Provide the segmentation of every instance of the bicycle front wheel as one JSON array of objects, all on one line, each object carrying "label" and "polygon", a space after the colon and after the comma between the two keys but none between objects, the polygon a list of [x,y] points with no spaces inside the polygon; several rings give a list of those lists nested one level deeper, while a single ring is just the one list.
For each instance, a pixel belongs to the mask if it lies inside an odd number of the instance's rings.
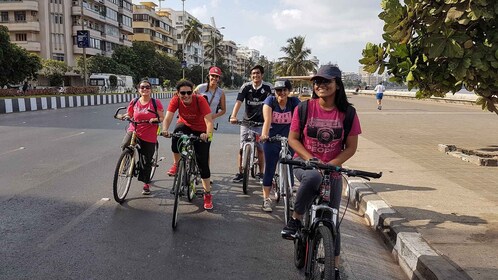
[{"label": "bicycle front wheel", "polygon": [[314,237],[311,243],[310,262],[310,272],[307,279],[316,279],[335,280],[335,270],[334,272],[335,262],[334,253],[335,245],[333,236],[329,228],[323,225],[318,227]]},{"label": "bicycle front wheel", "polygon": [[252,155],[251,147],[248,145],[246,147],[246,151],[244,155],[243,161],[244,165],[243,176],[243,193],[246,194],[247,194],[247,190],[249,178],[250,160],[250,158]]},{"label": "bicycle front wheel", "polygon": [[126,149],[122,151],[122,152],[118,160],[115,170],[113,181],[113,194],[115,201],[121,204],[125,199],[130,187],[132,179],[134,174],[135,162],[132,151]]},{"label": "bicycle front wheel", "polygon": [[159,144],[160,143],[156,142],[154,156],[153,154],[152,162],[152,166],[150,176],[150,180],[152,180],[156,170],[158,166],[158,158]]},{"label": "bicycle front wheel", "polygon": [[284,219],[286,224],[287,224],[291,216],[291,200],[292,192],[290,184],[290,177],[289,167],[290,166],[279,163],[280,178],[279,182],[279,189],[284,191]]},{"label": "bicycle front wheel", "polygon": [[178,163],[178,167],[174,182],[174,196],[175,194],[173,213],[172,224],[172,228],[175,229],[177,225],[178,216],[178,212],[179,202],[182,190],[182,186],[187,183],[186,180],[186,174],[185,163],[184,159],[180,159]]}]

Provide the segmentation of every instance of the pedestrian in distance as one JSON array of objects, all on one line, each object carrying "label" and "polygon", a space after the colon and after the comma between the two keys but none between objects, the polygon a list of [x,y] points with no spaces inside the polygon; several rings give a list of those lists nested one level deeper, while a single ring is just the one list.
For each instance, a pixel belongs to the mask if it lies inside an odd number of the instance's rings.
[{"label": "pedestrian in distance", "polygon": [[[168,106],[165,118],[162,127],[162,135],[166,137],[170,136],[169,128],[173,119],[175,112],[178,111],[179,118],[173,133],[180,132],[187,135],[194,134],[203,140],[194,142],[194,149],[204,191],[204,209],[208,210],[213,208],[210,180],[209,154],[210,146],[213,134],[213,124],[211,111],[208,103],[205,98],[199,95],[193,94],[194,84],[187,80],[180,80],[176,86],[176,92]],[[175,174],[177,170],[177,165],[180,159],[180,155],[178,149],[178,137],[173,137],[171,147],[174,157],[173,170]]]},{"label": "pedestrian in distance", "polygon": [[[351,128],[346,140],[343,141],[344,136],[346,112],[351,112],[353,108],[347,108],[352,105],[348,102],[341,76],[340,68],[330,65],[326,65],[321,67],[311,79],[313,83],[313,98],[308,101],[306,123],[301,127],[298,107],[293,115],[288,140],[290,147],[294,149],[296,160],[315,161],[340,166],[355,154],[357,148],[358,136],[361,132],[360,122],[355,112],[353,116]],[[291,218],[281,233],[284,239],[294,239],[298,231],[302,226],[301,220],[303,215],[315,196],[319,193],[319,188],[322,182],[322,176],[320,172],[314,169],[306,170],[296,167],[293,172],[300,182],[300,186],[297,192],[294,210]],[[329,206],[339,210],[342,190],[342,178],[340,173],[332,173],[330,183],[330,199]],[[339,266],[340,242],[339,227],[336,241],[335,264]],[[336,278],[340,272],[336,266]]]},{"label": "pedestrian in distance", "polygon": [[27,91],[29,86],[27,81],[25,81],[22,87],[22,90],[23,94],[26,94]]},{"label": "pedestrian in distance", "polygon": [[263,110],[264,122],[260,139],[263,143],[263,147],[265,160],[265,166],[263,178],[263,203],[262,210],[266,212],[272,212],[272,202],[270,197],[270,193],[272,182],[276,169],[277,163],[279,159],[280,143],[275,143],[265,142],[269,138],[278,135],[288,137],[293,111],[301,101],[296,97],[289,97],[292,86],[289,80],[277,80],[274,85],[275,94],[268,97],[264,100]]},{"label": "pedestrian in distance", "polygon": [[[264,122],[262,109],[264,100],[269,96],[275,94],[271,84],[263,81],[262,77],[264,73],[264,68],[260,65],[256,65],[250,69],[251,82],[244,83],[241,87],[238,94],[237,99],[230,117],[230,122],[234,124],[237,123],[237,115],[243,101],[245,104],[244,120],[249,121],[260,122]],[[260,135],[262,126],[249,128],[244,126],[240,126],[240,147],[238,158],[238,172],[232,180],[234,182],[242,182],[243,178],[242,169],[242,147],[243,141],[252,131]],[[259,170],[264,170],[264,157],[262,147],[260,143],[256,143],[258,155]],[[260,179],[264,176],[261,173],[257,175]]]},{"label": "pedestrian in distance", "polygon": [[[150,188],[150,175],[152,168],[152,160],[154,153],[157,140],[159,124],[152,122],[161,122],[164,118],[164,109],[160,100],[151,98],[152,86],[148,80],[142,80],[138,86],[138,91],[141,97],[131,100],[127,108],[127,112],[123,117],[131,118],[136,121],[140,121],[149,120],[149,123],[139,124],[136,130],[138,140],[140,147],[140,153],[144,160],[144,168],[140,172],[138,176],[138,180],[144,182],[142,195],[148,195],[151,193]],[[121,148],[123,149],[129,145],[131,140],[132,134],[134,130],[134,124],[130,123],[122,143]]]},{"label": "pedestrian in distance", "polygon": [[382,100],[385,89],[385,85],[384,87],[382,80],[375,88],[374,91],[376,92],[376,96],[377,104],[378,105],[377,109],[380,110],[382,109]]}]

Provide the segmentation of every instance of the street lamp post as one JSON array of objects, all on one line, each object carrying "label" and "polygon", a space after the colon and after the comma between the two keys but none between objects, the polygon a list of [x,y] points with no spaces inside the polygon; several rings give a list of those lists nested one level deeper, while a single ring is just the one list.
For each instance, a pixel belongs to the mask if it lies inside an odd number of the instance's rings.
[{"label": "street lamp post", "polygon": [[[86,48],[87,47],[83,46],[83,66],[84,82],[84,86],[87,86],[88,81],[87,76],[88,76],[87,72],[86,53]],[[81,30],[83,31],[85,30],[84,23],[84,9],[83,0],[80,0],[81,19]]]},{"label": "street lamp post", "polygon": [[182,76],[184,80],[185,78],[185,69],[186,65],[184,65],[185,57],[185,8],[184,6],[185,0],[181,0],[182,2],[182,14],[183,12],[182,21],[182,26],[183,24],[182,33],[182,72]]}]

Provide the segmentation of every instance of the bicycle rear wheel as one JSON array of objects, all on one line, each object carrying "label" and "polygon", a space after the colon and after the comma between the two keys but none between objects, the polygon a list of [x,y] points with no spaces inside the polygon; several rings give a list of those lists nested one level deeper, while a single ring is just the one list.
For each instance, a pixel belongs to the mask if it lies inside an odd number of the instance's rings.
[{"label": "bicycle rear wheel", "polygon": [[329,228],[322,225],[317,228],[315,235],[311,243],[310,260],[310,272],[306,279],[316,279],[335,280],[335,270],[334,272],[335,262],[334,253],[335,245],[333,236]]},{"label": "bicycle rear wheel", "polygon": [[290,177],[289,166],[287,165],[281,164],[279,163],[280,172],[281,170],[280,177],[280,182],[282,185],[280,189],[284,191],[284,219],[286,224],[287,224],[291,216],[291,204],[290,206],[291,201],[290,201],[292,194],[292,192],[289,180],[290,180],[289,175]]},{"label": "bicycle rear wheel", "polygon": [[118,160],[115,170],[113,181],[113,194],[115,201],[121,204],[125,199],[130,187],[132,179],[134,175],[135,161],[131,150],[126,149],[122,151],[122,152]]},{"label": "bicycle rear wheel", "polygon": [[158,166],[158,156],[159,144],[160,143],[156,142],[154,156],[153,154],[152,163],[152,167],[150,175],[150,180],[152,180],[156,170]]},{"label": "bicycle rear wheel", "polygon": [[177,225],[178,215],[179,200],[181,195],[182,190],[182,186],[186,183],[186,176],[185,161],[184,159],[180,159],[178,163],[178,167],[174,182],[174,196],[175,194],[173,213],[172,224],[172,228],[175,229]]},{"label": "bicycle rear wheel", "polygon": [[[256,178],[257,175],[263,171],[259,170],[259,161],[257,156],[258,154],[256,146],[255,149],[252,154],[253,158],[253,164],[251,167],[251,176],[252,178]],[[260,178],[258,179],[263,179],[261,178]]]},{"label": "bicycle rear wheel", "polygon": [[247,194],[247,190],[249,177],[250,161],[250,156],[251,158],[252,154],[251,148],[248,144],[246,150],[243,160],[244,164],[243,177],[243,193],[246,194]]}]

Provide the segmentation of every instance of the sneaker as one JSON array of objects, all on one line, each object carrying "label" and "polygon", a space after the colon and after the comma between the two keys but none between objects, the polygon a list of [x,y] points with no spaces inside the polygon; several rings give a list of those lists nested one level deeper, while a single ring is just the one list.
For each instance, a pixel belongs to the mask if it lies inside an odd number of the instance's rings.
[{"label": "sneaker", "polygon": [[262,185],[263,181],[264,174],[263,173],[259,173],[255,176],[257,181],[258,179],[259,181]]},{"label": "sneaker", "polygon": [[336,280],[340,280],[341,279],[340,274],[340,272],[338,268],[335,268],[335,278]]},{"label": "sneaker", "polygon": [[282,238],[290,240],[294,240],[297,236],[298,229],[299,230],[302,226],[301,221],[297,219],[291,218],[287,224],[283,229],[281,232],[282,236]]},{"label": "sneaker", "polygon": [[233,179],[232,178],[232,182],[237,182],[235,183],[242,182],[243,178],[243,174],[241,173],[237,173]]},{"label": "sneaker", "polygon": [[148,184],[144,184],[143,190],[142,193],[144,195],[150,195],[151,193],[150,189],[150,185]]},{"label": "sneaker", "polygon": [[381,110],[382,108],[382,106],[378,106],[378,108],[376,109]]},{"label": "sneaker", "polygon": [[175,176],[177,171],[177,166],[176,164],[172,164],[174,165],[167,171],[167,175],[171,176]]},{"label": "sneaker", "polygon": [[265,199],[263,203],[262,210],[265,212],[272,212],[272,202],[270,198],[266,198],[268,199]]},{"label": "sneaker", "polygon": [[205,193],[204,196],[204,209],[209,210],[213,209],[212,199],[212,195],[209,193]]}]

